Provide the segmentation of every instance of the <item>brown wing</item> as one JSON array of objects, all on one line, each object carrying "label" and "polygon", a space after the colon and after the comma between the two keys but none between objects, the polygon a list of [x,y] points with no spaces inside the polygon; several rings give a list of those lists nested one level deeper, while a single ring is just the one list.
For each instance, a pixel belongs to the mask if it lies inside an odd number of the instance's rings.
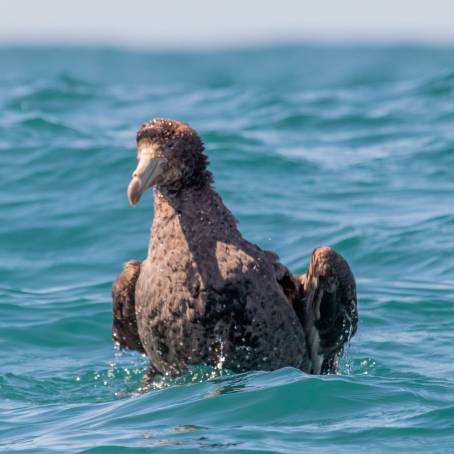
[{"label": "brown wing", "polygon": [[112,334],[113,340],[119,343],[121,347],[128,348],[144,352],[143,346],[139,337],[135,309],[135,286],[140,273],[140,262],[136,261],[130,261],[124,264],[123,271],[119,274],[112,287],[113,320],[112,329]]},{"label": "brown wing", "polygon": [[294,306],[304,327],[312,364],[311,373],[320,374],[335,373],[337,369],[338,358],[342,354],[344,346],[356,332],[358,320],[356,285],[354,277],[346,260],[334,250],[328,247],[318,247],[313,251],[307,273],[299,277],[302,287],[302,297]]},{"label": "brown wing", "polygon": [[356,289],[355,279],[348,264],[342,256],[329,247],[318,247],[312,253],[308,272],[298,277],[293,276],[286,267],[277,262],[275,264],[276,277],[284,292],[293,306],[305,330],[307,347],[311,366],[307,372],[314,374],[336,373],[338,358],[342,353],[344,346],[356,332],[358,320]]}]

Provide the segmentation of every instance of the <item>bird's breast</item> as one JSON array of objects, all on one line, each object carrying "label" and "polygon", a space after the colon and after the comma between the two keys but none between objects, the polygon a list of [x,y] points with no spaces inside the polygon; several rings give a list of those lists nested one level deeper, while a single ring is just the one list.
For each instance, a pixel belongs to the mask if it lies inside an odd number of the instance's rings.
[{"label": "bird's breast", "polygon": [[216,363],[221,346],[226,359],[226,365],[240,370],[247,361],[248,366],[272,368],[281,362],[296,365],[303,353],[300,345],[304,345],[302,329],[293,311],[278,286],[270,264],[261,257],[256,257],[249,251],[245,251],[234,245],[218,242],[209,250],[183,248],[179,250],[158,246],[150,251],[149,257],[144,261],[136,288],[136,309],[140,338],[149,357],[159,370],[181,370],[189,364],[206,363]]}]

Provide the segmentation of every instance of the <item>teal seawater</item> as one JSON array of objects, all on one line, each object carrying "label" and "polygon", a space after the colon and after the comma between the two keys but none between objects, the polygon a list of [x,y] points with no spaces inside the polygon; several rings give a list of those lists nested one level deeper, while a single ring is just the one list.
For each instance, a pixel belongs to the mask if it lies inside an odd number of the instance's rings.
[{"label": "teal seawater", "polygon": [[[454,50],[429,48],[339,48],[298,46],[256,50],[155,54],[104,49],[2,49],[0,57],[0,451],[40,453],[251,452],[454,452]],[[128,206],[125,190],[135,163],[134,131],[146,119],[166,115],[190,122],[203,136],[219,192],[240,221],[240,229],[248,239],[277,252],[295,273],[305,271],[312,248],[323,243],[334,247],[348,259],[357,278],[360,304],[360,329],[343,359],[340,375],[310,376],[293,369],[232,375],[197,369],[176,383],[169,380],[146,392],[141,391],[141,377],[147,362],[140,354],[116,352],[111,341],[110,285],[126,259],[145,257],[152,214],[151,193],[133,210]]]}]

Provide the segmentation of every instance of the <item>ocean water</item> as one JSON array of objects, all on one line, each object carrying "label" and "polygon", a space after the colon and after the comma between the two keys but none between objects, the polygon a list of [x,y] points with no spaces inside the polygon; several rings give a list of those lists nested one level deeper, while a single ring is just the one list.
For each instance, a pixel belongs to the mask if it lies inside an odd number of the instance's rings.
[{"label": "ocean water", "polygon": [[[357,47],[345,48],[293,46],[254,50],[157,54],[105,49],[1,49],[0,59],[0,451],[40,453],[198,452],[273,453],[316,452],[454,452],[454,49]],[[135,163],[134,133],[143,120],[164,115],[187,121],[203,135],[218,191],[240,222],[239,228],[248,239],[277,252],[293,272],[304,273],[312,248],[323,243],[334,247],[347,258],[358,280],[360,327],[346,353],[338,375],[310,376],[291,368],[270,372],[259,371],[236,375],[197,368],[178,381],[166,380],[145,391],[140,380],[148,361],[138,353],[116,351],[111,340],[111,284],[125,260],[145,257],[152,215],[151,192],[133,209],[128,206],[125,190]]]}]

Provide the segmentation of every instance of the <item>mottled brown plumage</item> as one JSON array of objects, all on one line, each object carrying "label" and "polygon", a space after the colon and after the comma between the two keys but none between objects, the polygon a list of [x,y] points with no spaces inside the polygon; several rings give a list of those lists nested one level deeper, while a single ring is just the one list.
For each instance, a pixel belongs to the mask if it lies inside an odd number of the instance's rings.
[{"label": "mottled brown plumage", "polygon": [[112,335],[113,339],[124,347],[137,350],[143,352],[144,350],[138,333],[134,297],[136,284],[140,271],[140,262],[136,261],[130,261],[124,264],[123,271],[114,283],[112,288],[113,316]]},{"label": "mottled brown plumage", "polygon": [[113,286],[114,319],[113,336],[120,345],[146,351],[155,372],[175,375],[194,364],[220,365],[235,371],[262,369],[268,371],[290,365],[311,373],[334,372],[343,347],[356,330],[357,319],[355,281],[346,261],[331,248],[317,248],[312,255],[308,273],[298,278],[279,262],[277,256],[245,240],[238,230],[236,221],[212,186],[212,176],[208,170],[202,142],[196,132],[186,124],[172,120],[160,119],[145,123],[137,133],[139,163],[128,190],[128,198],[135,205],[146,188],[154,187],[154,217],[147,258],[142,262],[128,262]]}]

